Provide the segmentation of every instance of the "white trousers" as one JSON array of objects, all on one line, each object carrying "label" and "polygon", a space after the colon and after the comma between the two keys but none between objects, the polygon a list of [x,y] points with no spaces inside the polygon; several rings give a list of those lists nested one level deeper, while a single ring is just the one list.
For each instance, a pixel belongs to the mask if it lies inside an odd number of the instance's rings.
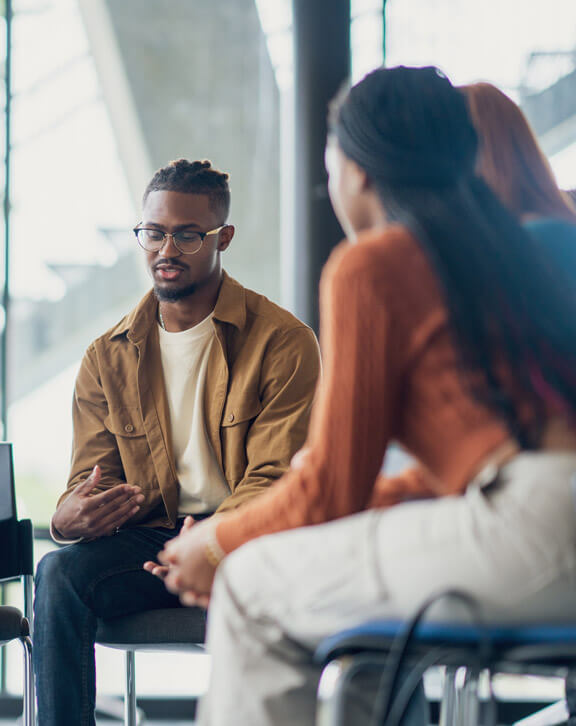
[{"label": "white trousers", "polygon": [[[315,697],[319,674],[311,659],[314,649],[324,637],[371,619],[410,616],[429,595],[451,588],[465,590],[480,602],[487,617],[495,622],[574,621],[576,607],[576,521],[573,480],[576,474],[576,453],[533,453],[519,454],[494,477],[481,476],[471,483],[463,496],[411,502],[385,510],[373,510],[329,523],[259,538],[230,555],[218,570],[209,616],[208,647],[213,659],[209,690],[200,707],[200,725],[205,726],[312,726],[315,718]],[[456,616],[448,604],[436,610],[433,617],[444,619]]]}]

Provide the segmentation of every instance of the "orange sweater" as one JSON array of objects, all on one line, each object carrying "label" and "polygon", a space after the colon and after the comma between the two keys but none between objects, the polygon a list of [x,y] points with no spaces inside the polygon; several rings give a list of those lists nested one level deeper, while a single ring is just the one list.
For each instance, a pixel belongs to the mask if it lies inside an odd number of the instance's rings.
[{"label": "orange sweater", "polygon": [[[293,468],[266,493],[222,518],[217,527],[217,538],[226,553],[261,535],[335,519],[375,506],[387,506],[409,498],[460,493],[485,457],[508,439],[508,433],[498,420],[469,396],[458,374],[456,354],[447,325],[447,312],[438,282],[421,248],[403,227],[393,227],[364,234],[355,245],[345,242],[335,249],[324,269],[320,290],[321,314],[321,339],[325,372],[312,415],[307,444],[309,454],[301,467]],[[389,479],[378,477],[387,445],[393,439],[401,443],[424,466]]]}]

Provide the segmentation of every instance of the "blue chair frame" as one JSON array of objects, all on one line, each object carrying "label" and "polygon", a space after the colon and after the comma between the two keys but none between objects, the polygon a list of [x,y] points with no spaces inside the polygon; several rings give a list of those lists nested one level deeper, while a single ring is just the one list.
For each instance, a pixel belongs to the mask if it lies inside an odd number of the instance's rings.
[{"label": "blue chair frame", "polygon": [[[428,655],[431,662],[446,666],[446,675],[439,722],[442,726],[476,726],[479,716],[478,677],[485,668],[492,673],[500,672],[563,677],[565,682],[566,700],[518,722],[518,726],[553,726],[567,723],[571,726],[576,726],[576,625],[496,625],[483,628],[468,624],[431,622],[418,625],[407,654],[409,664],[423,663]],[[395,641],[406,630],[406,623],[397,619],[370,622],[327,638],[320,645],[316,653],[316,660],[323,668],[318,691],[317,726],[342,726],[342,707],[347,682],[357,670],[376,663],[383,669],[386,665],[386,659]],[[479,660],[479,647],[487,638],[491,644],[490,654],[484,663]],[[459,668],[466,668],[466,678],[461,687],[457,687],[456,674]]]}]

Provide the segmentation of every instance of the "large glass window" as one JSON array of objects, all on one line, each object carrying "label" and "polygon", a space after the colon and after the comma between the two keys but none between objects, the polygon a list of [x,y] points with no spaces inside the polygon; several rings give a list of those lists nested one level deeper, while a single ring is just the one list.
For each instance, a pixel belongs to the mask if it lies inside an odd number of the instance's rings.
[{"label": "large glass window", "polygon": [[144,285],[123,285],[118,268],[128,272],[134,266],[127,262],[127,231],[135,217],[83,22],[75,0],[55,0],[39,3],[34,0],[18,0],[14,3],[13,58],[14,93],[12,166],[11,307],[8,380],[9,418],[8,435],[14,442],[20,516],[31,516],[37,525],[46,525],[66,481],[70,455],[72,386],[80,357],[92,337],[103,332],[128,308]]},{"label": "large glass window", "polygon": [[[65,486],[70,458],[72,388],[80,359],[87,345],[129,311],[149,286],[141,254],[130,231],[138,220],[141,194],[154,169],[178,157],[208,159],[231,174],[232,203],[231,218],[238,232],[224,260],[227,270],[244,283],[279,301],[280,224],[279,219],[279,99],[278,84],[254,0],[221,0],[205,7],[198,4],[86,3],[75,0],[14,0],[14,117],[11,265],[12,294],[9,381],[9,438],[14,441],[20,516],[31,516],[38,525],[47,525],[57,499]],[[215,35],[227,53],[212,53]],[[192,26],[196,42],[189,43]]]},{"label": "large glass window", "polygon": [[[138,221],[142,191],[155,169],[176,158],[211,159],[215,166],[231,173],[232,206],[230,219],[238,231],[224,262],[226,269],[242,283],[280,301],[280,195],[279,86],[282,78],[272,57],[254,0],[214,0],[209,3],[142,2],[138,0],[87,2],[77,0],[14,0],[13,101],[11,283],[8,438],[14,442],[19,517],[31,517],[39,530],[47,526],[67,479],[71,449],[71,405],[74,381],[83,352],[91,342],[128,313],[149,287],[142,254],[130,230]],[[138,686],[140,694],[192,694],[203,691],[207,675],[205,658],[188,655],[138,657]],[[98,652],[99,692],[121,692],[123,661],[120,653],[104,649]],[[8,683],[10,690],[20,688],[19,651],[11,649]],[[169,658],[169,667],[162,667],[162,657]],[[39,544],[39,556],[49,544]]]},{"label": "large glass window", "polygon": [[[576,107],[567,109],[556,101],[554,89],[562,79],[569,79],[576,66],[576,4],[570,0],[550,0],[544,4],[539,2],[529,3],[519,0],[485,0],[478,4],[466,0],[388,0],[386,6],[386,60],[388,65],[437,65],[458,85],[484,80],[495,84],[523,106],[539,135],[545,152],[549,155],[560,185],[566,188],[576,187]],[[573,82],[576,90],[576,75]]]}]

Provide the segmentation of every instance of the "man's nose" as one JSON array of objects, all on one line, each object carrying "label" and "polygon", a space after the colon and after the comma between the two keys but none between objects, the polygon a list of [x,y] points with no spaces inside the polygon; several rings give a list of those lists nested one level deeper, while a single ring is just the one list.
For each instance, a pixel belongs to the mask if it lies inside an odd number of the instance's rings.
[{"label": "man's nose", "polygon": [[182,253],[175,244],[173,235],[169,233],[165,233],[162,247],[158,250],[158,254],[162,257],[166,258],[177,257],[182,255]]}]

